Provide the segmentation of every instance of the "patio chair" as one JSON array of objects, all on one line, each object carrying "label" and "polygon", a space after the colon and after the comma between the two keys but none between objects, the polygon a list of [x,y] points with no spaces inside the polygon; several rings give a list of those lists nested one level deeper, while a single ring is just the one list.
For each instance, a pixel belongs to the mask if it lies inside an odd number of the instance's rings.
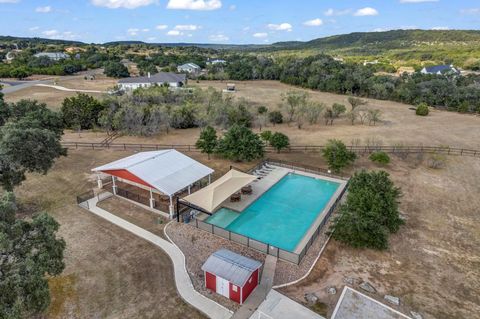
[{"label": "patio chair", "polygon": [[234,193],[236,194],[232,194],[230,198],[230,202],[240,202],[241,200],[241,193]]},{"label": "patio chair", "polygon": [[252,186],[250,185],[244,187],[242,187],[241,192],[244,195],[251,195],[253,192]]}]

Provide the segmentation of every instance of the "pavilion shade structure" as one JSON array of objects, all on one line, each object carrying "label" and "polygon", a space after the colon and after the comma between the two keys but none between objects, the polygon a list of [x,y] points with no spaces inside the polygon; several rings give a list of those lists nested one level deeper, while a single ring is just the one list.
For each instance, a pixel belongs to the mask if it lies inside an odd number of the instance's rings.
[{"label": "pavilion shade structure", "polygon": [[185,189],[194,183],[212,174],[214,171],[206,166],[175,150],[161,150],[163,151],[142,152],[93,169],[94,172],[103,173],[114,176],[155,189],[170,197]]},{"label": "pavilion shade structure", "polygon": [[232,169],[226,174],[216,181],[208,186],[184,198],[183,200],[189,203],[205,210],[208,212],[212,212],[233,194],[239,191],[243,187],[248,185],[257,179],[255,176]]}]

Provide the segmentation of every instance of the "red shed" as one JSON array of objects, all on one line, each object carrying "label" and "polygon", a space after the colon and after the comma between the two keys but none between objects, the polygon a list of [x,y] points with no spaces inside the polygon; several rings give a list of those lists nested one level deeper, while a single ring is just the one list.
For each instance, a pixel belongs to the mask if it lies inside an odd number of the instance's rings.
[{"label": "red shed", "polygon": [[207,288],[236,302],[242,304],[249,296],[259,283],[260,269],[262,265],[259,261],[254,260],[225,249],[221,249],[210,256],[202,267],[205,277],[205,284]]}]

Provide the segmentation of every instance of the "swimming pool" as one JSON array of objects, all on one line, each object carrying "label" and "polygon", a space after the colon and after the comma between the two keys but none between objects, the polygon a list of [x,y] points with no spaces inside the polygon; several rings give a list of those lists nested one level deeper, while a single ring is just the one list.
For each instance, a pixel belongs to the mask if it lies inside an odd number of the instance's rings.
[{"label": "swimming pool", "polygon": [[289,173],[242,212],[238,213],[226,208],[221,208],[212,216],[208,218],[206,222],[231,231],[288,251],[293,252],[319,215],[321,215],[341,184],[331,181],[297,174]]}]

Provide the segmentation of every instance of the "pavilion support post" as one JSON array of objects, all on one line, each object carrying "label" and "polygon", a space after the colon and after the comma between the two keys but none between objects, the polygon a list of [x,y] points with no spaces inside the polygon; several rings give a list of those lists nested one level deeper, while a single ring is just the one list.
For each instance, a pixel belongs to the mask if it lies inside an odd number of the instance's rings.
[{"label": "pavilion support post", "polygon": [[169,210],[170,218],[171,219],[172,219],[174,215],[175,211],[174,210],[173,200],[172,195],[169,196],[170,202]]},{"label": "pavilion support post", "polygon": [[189,184],[188,189],[188,193],[190,196],[191,192],[191,187]]},{"label": "pavilion support post", "polygon": [[97,174],[97,185],[99,189],[102,189],[103,188],[103,184],[100,174]]},{"label": "pavilion support post", "polygon": [[115,176],[112,176],[112,186],[113,194],[116,195],[117,195],[117,189]]},{"label": "pavilion support post", "polygon": [[212,184],[211,183],[211,175],[212,174],[208,175],[208,185]]},{"label": "pavilion support post", "polygon": [[155,203],[155,201],[153,197],[153,192],[151,187],[150,189],[150,208],[154,209]]}]

